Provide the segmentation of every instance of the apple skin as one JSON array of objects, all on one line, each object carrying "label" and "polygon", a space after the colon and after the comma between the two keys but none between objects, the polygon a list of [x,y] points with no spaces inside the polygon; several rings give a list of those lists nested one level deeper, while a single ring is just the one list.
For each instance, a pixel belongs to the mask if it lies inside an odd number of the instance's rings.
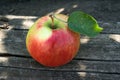
[{"label": "apple skin", "polygon": [[[75,56],[77,53],[79,49],[80,43],[80,34],[75,32],[74,32],[68,28],[67,24],[61,21],[54,18],[53,17],[54,21],[54,26],[50,26],[52,25],[52,21],[50,17],[48,16],[44,16],[42,17],[35,22],[28,32],[26,39],[26,43],[27,49],[30,54],[33,58],[34,59],[41,64],[45,66],[52,67],[62,66],[62,65],[66,64],[72,60]],[[60,13],[60,18],[64,17],[66,15],[61,15]],[[53,27],[55,28],[52,28]]]}]

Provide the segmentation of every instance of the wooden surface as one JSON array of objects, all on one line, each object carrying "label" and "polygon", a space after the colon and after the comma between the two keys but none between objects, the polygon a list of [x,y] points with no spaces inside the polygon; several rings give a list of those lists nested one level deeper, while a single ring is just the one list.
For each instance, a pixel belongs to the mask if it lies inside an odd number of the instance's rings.
[{"label": "wooden surface", "polygon": [[[116,17],[112,19],[115,20],[111,22],[112,18],[104,19],[105,16],[100,18],[100,21],[98,15],[100,16],[100,15],[90,11],[93,7],[94,9],[99,8],[101,13],[103,14],[102,10],[101,9],[102,3],[107,4],[107,1],[110,5],[115,1],[110,0],[110,4],[108,0],[106,1],[101,1],[101,5],[97,5],[96,7],[92,6],[88,9],[85,9],[89,13],[96,14],[95,15],[99,21],[100,26],[104,28],[103,32],[97,36],[93,38],[90,38],[86,36],[82,35],[80,41],[81,43],[79,51],[76,57],[69,63],[65,65],[60,67],[52,68],[45,67],[33,60],[29,54],[26,49],[25,40],[28,30],[33,23],[39,16],[34,15],[30,16],[20,15],[9,15],[3,16],[9,19],[9,23],[10,25],[8,30],[0,30],[0,80],[119,80],[120,78],[120,22],[116,20],[120,20],[117,16],[118,15],[113,15]],[[80,3],[80,2],[76,0],[76,2],[71,1],[67,6],[67,2],[63,1],[66,5],[67,7],[74,3],[74,4],[77,3],[77,5],[84,3],[84,4],[93,3],[93,2],[88,1],[85,3],[84,0]],[[89,8],[88,4],[87,6],[83,5],[82,6],[82,7],[77,6],[77,9],[84,9],[84,8],[84,6]],[[112,14],[115,14],[115,12],[111,12],[111,18],[112,16],[113,18]],[[94,0],[94,3],[100,3]],[[27,4],[32,2],[27,2],[29,3],[23,3],[23,4]],[[59,3],[58,7],[63,3]],[[44,9],[48,9],[48,7],[44,7]],[[112,8],[110,10],[116,11]],[[107,10],[106,13],[104,10],[105,15],[107,14]],[[20,6],[22,4],[17,4]],[[112,5],[115,7],[115,4]],[[39,15],[43,15],[42,13]],[[110,6],[109,5],[105,5],[108,6]],[[119,7],[115,8],[118,9],[118,8]],[[108,15],[110,15],[109,12]],[[56,6],[51,6],[54,7]],[[75,9],[70,9],[73,10]],[[120,1],[119,1],[118,5]]]}]

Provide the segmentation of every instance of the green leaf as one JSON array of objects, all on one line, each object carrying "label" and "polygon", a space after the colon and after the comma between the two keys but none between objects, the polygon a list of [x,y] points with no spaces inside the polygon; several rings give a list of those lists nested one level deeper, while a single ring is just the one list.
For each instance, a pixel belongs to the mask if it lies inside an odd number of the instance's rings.
[{"label": "green leaf", "polygon": [[99,33],[104,29],[98,26],[100,25],[98,25],[96,20],[91,16],[83,12],[79,11],[74,11],[76,12],[71,13],[68,19],[68,25],[70,29],[74,31],[79,33],[84,34],[90,37],[93,37],[99,34]]}]

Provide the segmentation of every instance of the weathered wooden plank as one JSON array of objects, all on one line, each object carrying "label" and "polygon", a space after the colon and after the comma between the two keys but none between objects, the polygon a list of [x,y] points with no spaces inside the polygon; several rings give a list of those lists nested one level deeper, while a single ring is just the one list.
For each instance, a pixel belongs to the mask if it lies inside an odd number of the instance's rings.
[{"label": "weathered wooden plank", "polygon": [[4,67],[0,67],[0,80],[53,80],[52,77],[51,72],[47,71],[32,70],[23,69],[15,68]]},{"label": "weathered wooden plank", "polygon": [[[63,72],[62,77],[63,75],[63,80],[66,79],[64,80],[69,80],[67,79],[72,80],[115,80],[119,79],[120,75],[110,74],[106,74],[92,73],[80,72],[74,73],[76,72]],[[58,78],[58,80],[59,80],[59,79]]]},{"label": "weathered wooden plank", "polygon": [[[9,16],[5,16],[9,19],[10,19],[9,24],[10,24],[9,28],[12,29],[18,29],[16,30],[20,29],[24,29],[28,30],[34,23],[39,17],[40,16],[21,16],[11,15],[7,15]],[[120,34],[120,22],[108,22],[100,21],[98,22],[100,26],[104,28],[105,29],[101,32],[104,33],[113,33]]]},{"label": "weathered wooden plank", "polygon": [[120,22],[102,22],[101,21],[100,26],[104,28],[103,32],[101,33],[116,33],[120,34]]},{"label": "weathered wooden plank", "polygon": [[[120,51],[120,34],[102,34],[98,35],[98,36],[94,38],[90,38],[83,36],[81,38],[81,44],[80,49],[77,56],[75,57],[78,58],[92,59],[96,59],[113,60],[120,60],[120,53],[119,55]],[[4,30],[2,31],[1,29],[0,34],[0,54],[8,54],[6,53],[17,55],[29,56],[29,55],[26,49],[25,40],[27,32],[28,31],[16,30],[4,31]]]},{"label": "weathered wooden plank", "polygon": [[[103,33],[107,33],[105,34],[109,33],[113,33],[120,34],[120,22],[105,22],[101,21],[100,20],[99,25],[104,28],[102,32]],[[32,20],[25,19],[25,21],[23,18],[23,21],[18,20],[12,21],[13,22],[9,24],[14,24],[9,27],[12,29],[18,29],[16,30],[21,29],[29,29],[35,21],[37,19],[32,18],[34,19]],[[19,23],[19,22],[23,22],[24,23]],[[28,18],[29,18],[29,17],[28,16]],[[31,17],[30,16],[30,18],[31,18]]]},{"label": "weathered wooden plank", "polygon": [[48,70],[53,71],[64,71],[62,72],[67,71],[73,71],[77,72],[81,71],[86,72],[103,73],[110,74],[120,74],[120,60],[119,62],[111,61],[97,61],[81,60],[73,60],[69,63],[63,66],[54,68],[45,67],[38,63],[34,60],[30,58],[26,58],[14,57],[0,57],[0,67],[9,67],[24,69],[39,70],[46,71],[50,71]]},{"label": "weathered wooden plank", "polygon": [[[106,0],[98,1],[94,0],[90,1],[89,0],[83,1],[76,0],[76,1],[69,0],[67,1],[55,1],[54,3],[54,0],[52,1],[41,1],[40,3],[37,1],[29,1],[26,3],[19,3],[16,5],[13,0],[13,4],[10,4],[8,1],[9,6],[6,6],[6,9],[8,10],[3,11],[4,5],[1,5],[0,13],[5,15],[3,16],[7,18],[9,19],[9,21],[10,25],[15,28],[22,28],[22,29],[30,27],[36,19],[44,15],[50,14],[52,12],[60,12],[65,14],[69,14],[74,11],[79,10],[83,11],[87,13],[88,13],[93,16],[101,23],[103,23],[100,26],[104,27],[106,32],[119,32],[120,28],[115,26],[120,26],[120,19],[119,15],[120,13],[120,9],[119,4],[120,6],[120,1]],[[17,15],[8,15],[10,14],[16,14]],[[17,7],[15,8],[14,9],[14,4]],[[11,9],[13,12],[11,13]],[[32,11],[30,10],[31,8],[32,10]],[[32,5],[35,4],[37,5]],[[92,5],[95,4],[97,5]],[[69,1],[69,3],[67,2]],[[62,8],[61,6],[62,4]],[[0,15],[2,16],[4,15]],[[44,6],[45,5],[47,6]],[[25,16],[26,15],[28,16]]]},{"label": "weathered wooden plank", "polygon": [[79,72],[69,72],[53,71],[44,71],[36,70],[22,69],[10,68],[0,67],[0,80],[119,80],[120,76],[120,75],[114,74],[107,74],[95,73]]},{"label": "weathered wooden plank", "polygon": [[22,55],[20,54],[24,55],[22,54],[28,55],[28,53],[27,53],[25,44],[26,30],[25,32],[23,31],[15,31],[13,30],[11,31],[12,30],[6,32],[6,31],[1,32],[3,31],[0,31],[0,53],[8,53],[19,54]]},{"label": "weathered wooden plank", "polygon": [[[93,1],[85,0],[87,1],[81,0],[74,0],[76,1],[70,0],[54,1],[55,0],[47,1],[49,0],[45,1],[44,0],[40,1],[36,1],[38,0],[34,1],[30,0],[25,2],[26,1],[23,0],[18,0],[20,1],[14,0],[10,1],[6,0],[2,1],[0,1],[1,5],[0,14],[8,15],[8,14],[25,15],[36,15],[40,16],[45,15],[51,12],[53,12],[57,10],[60,12],[67,14],[68,14],[74,11],[79,10],[89,13],[99,20],[112,21],[116,21],[120,19],[119,14],[120,14],[119,9],[120,11],[119,4],[120,6],[120,2],[119,0],[115,1],[111,0],[104,0],[106,1],[102,0],[101,1],[91,0]],[[4,8],[5,5],[3,4],[7,4],[9,5]],[[5,9],[5,11],[2,10]],[[23,2],[21,1],[25,1],[24,2]],[[92,5],[95,4],[97,5]],[[16,7],[13,6],[15,5]],[[17,6],[16,4],[17,2]],[[3,2],[5,3],[2,3]],[[34,5],[35,4],[37,5]]]},{"label": "weathered wooden plank", "polygon": [[[120,34],[106,34],[108,35],[102,34],[104,35],[98,35],[97,37],[88,39],[86,38],[81,38],[81,42],[83,42],[83,45],[82,43],[81,46],[77,56],[77,58],[86,58],[90,59],[88,58],[95,59],[100,59],[111,60],[109,59],[116,60],[120,60],[119,58],[120,56],[119,52],[120,53],[119,49],[120,51]],[[84,43],[85,40],[86,43]]]}]

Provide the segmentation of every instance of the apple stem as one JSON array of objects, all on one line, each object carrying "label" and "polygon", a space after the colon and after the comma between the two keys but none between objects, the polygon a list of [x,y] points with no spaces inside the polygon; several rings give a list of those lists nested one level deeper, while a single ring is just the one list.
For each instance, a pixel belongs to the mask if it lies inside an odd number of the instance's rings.
[{"label": "apple stem", "polygon": [[52,21],[52,25],[51,25],[54,30],[54,20],[53,15],[50,15],[50,17]]}]

